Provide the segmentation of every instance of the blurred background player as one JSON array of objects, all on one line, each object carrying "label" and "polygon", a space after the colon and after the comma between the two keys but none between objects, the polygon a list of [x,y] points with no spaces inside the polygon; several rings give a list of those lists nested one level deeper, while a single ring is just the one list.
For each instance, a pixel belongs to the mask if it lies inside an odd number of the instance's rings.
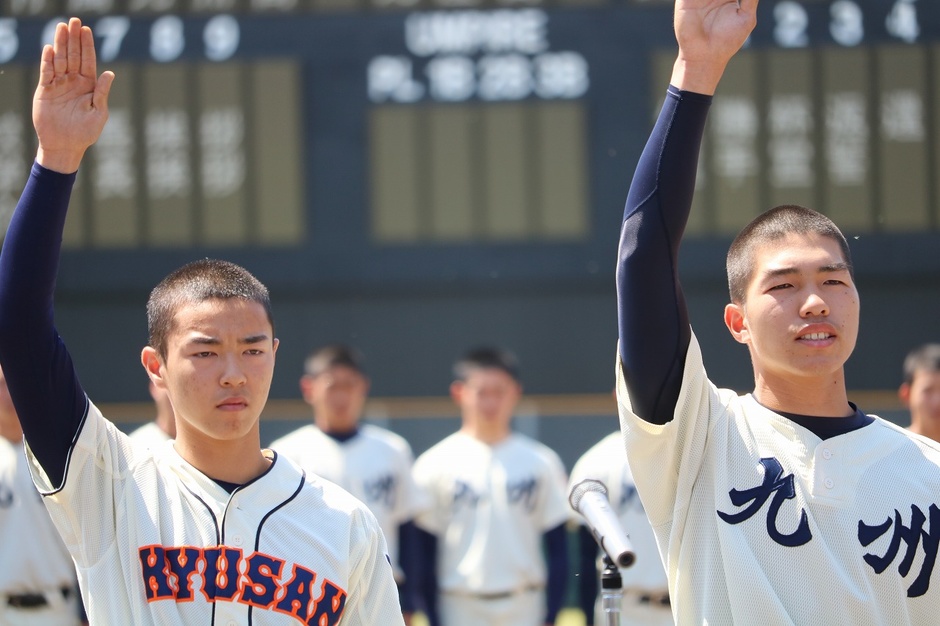
[{"label": "blurred background player", "polygon": [[415,532],[413,518],[422,501],[411,474],[413,459],[411,447],[404,438],[386,429],[360,422],[370,385],[361,354],[351,347],[337,344],[318,348],[307,357],[300,386],[304,400],[313,410],[313,424],[303,426],[271,443],[271,448],[294,461],[304,469],[338,484],[365,503],[376,516],[385,535],[401,595],[402,609],[407,623],[414,608]]},{"label": "blurred background player", "polygon": [[904,362],[904,381],[898,391],[900,399],[909,410],[911,418],[910,431],[940,442],[940,344],[929,343],[912,350],[907,356]]},{"label": "blurred background player", "polygon": [[0,626],[75,626],[80,623],[80,605],[73,562],[55,527],[29,474],[23,440],[23,433],[3,375],[0,370]]},{"label": "blurred background player", "polygon": [[431,508],[416,519],[422,546],[423,573],[422,597],[431,626],[531,626],[553,623],[564,601],[568,562],[565,523],[568,518],[565,469],[556,453],[543,444],[511,430],[511,420],[522,393],[518,364],[512,354],[489,347],[470,351],[455,364],[451,394],[461,413],[461,428],[419,456],[413,469],[416,480],[431,498]]},{"label": "blurred background player", "polygon": [[176,425],[173,407],[165,390],[157,387],[153,382],[149,381],[148,388],[154,403],[156,414],[153,420],[137,428],[129,434],[130,439],[150,447],[161,444],[176,437]]},{"label": "blurred background player", "polygon": [[[607,487],[609,501],[622,526],[627,533],[637,559],[631,567],[621,569],[622,587],[621,621],[624,626],[635,625],[666,626],[674,624],[668,592],[668,579],[660,558],[652,528],[638,496],[631,471],[627,462],[622,433],[618,430],[605,437],[585,452],[573,466],[569,483],[569,493],[574,486],[586,479],[598,480]],[[579,605],[585,615],[587,626],[605,623],[599,604],[598,585],[599,572],[603,569],[602,554],[596,540],[581,515],[575,512],[575,518],[578,522],[578,545]]]}]

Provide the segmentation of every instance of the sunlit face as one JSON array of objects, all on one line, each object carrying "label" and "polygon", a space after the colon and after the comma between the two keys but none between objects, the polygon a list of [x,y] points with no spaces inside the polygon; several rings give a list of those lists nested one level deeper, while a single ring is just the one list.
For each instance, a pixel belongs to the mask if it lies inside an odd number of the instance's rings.
[{"label": "sunlit face", "polygon": [[233,299],[215,299],[182,306],[176,313],[174,330],[168,335],[166,359],[161,361],[151,347],[145,349],[142,359],[156,386],[165,389],[176,412],[177,440],[200,440],[226,441],[259,436],[259,418],[267,399],[273,375],[277,343],[263,306],[255,302]]},{"label": "sunlit face", "polygon": [[305,401],[313,408],[316,422],[322,429],[337,432],[345,432],[353,430],[359,422],[367,396],[369,385],[368,379],[353,368],[340,365],[334,365],[315,376],[305,375],[301,380],[301,388]]},{"label": "sunlit face", "polygon": [[452,396],[460,408],[464,422],[471,425],[508,427],[522,392],[521,385],[509,374],[498,368],[479,368],[470,370],[465,380],[453,382],[451,389]]},{"label": "sunlit face", "polygon": [[779,377],[790,379],[831,375],[841,375],[844,364],[854,349],[859,327],[859,296],[838,244],[834,239],[813,234],[792,234],[780,240],[758,247],[753,255],[754,270],[744,304],[732,304],[726,307],[725,322],[737,340],[748,345],[756,375],[768,379]]},{"label": "sunlit face", "polygon": [[940,371],[932,371],[918,368],[915,372],[912,383],[903,385],[900,394],[902,399],[910,410],[912,425],[919,426],[934,430],[940,427]]}]

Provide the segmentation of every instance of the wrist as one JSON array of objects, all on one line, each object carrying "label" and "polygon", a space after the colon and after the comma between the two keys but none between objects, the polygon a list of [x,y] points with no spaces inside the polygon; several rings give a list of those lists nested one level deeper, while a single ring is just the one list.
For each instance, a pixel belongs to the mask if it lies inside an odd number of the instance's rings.
[{"label": "wrist", "polygon": [[726,66],[726,62],[720,62],[710,61],[706,62],[686,60],[680,57],[675,62],[670,83],[678,89],[705,95],[714,95]]},{"label": "wrist", "polygon": [[63,174],[71,174],[77,171],[84,154],[84,150],[80,152],[47,150],[40,146],[37,151],[36,160],[38,164],[46,169]]}]

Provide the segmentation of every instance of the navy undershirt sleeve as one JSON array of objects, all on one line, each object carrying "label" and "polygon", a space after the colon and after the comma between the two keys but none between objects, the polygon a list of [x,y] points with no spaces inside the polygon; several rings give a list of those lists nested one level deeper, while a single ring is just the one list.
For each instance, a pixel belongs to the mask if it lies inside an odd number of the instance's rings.
[{"label": "navy undershirt sleeve", "polygon": [[436,536],[416,526],[415,531],[416,542],[421,559],[418,572],[418,590],[417,594],[423,611],[428,621],[430,626],[440,626],[440,621],[438,613],[438,584],[436,572],[438,543]]},{"label": "navy undershirt sleeve", "polygon": [[578,598],[578,605],[584,614],[586,621],[586,626],[594,626],[595,603],[599,585],[597,568],[598,545],[590,529],[585,525],[578,525],[578,575],[579,579]]},{"label": "navy undershirt sleeve", "polygon": [[568,571],[567,531],[564,523],[549,530],[543,534],[543,541],[545,548],[547,572],[546,605],[546,623],[554,623],[565,602]]},{"label": "navy undershirt sleeve", "polygon": [[418,582],[420,578],[418,571],[420,557],[418,553],[417,536],[417,528],[412,519],[400,524],[398,529],[399,547],[399,555],[398,560],[404,576],[404,581],[399,585],[400,603],[404,613],[414,612],[418,603],[416,598]]},{"label": "navy undershirt sleeve", "polygon": [[618,313],[621,363],[635,414],[649,422],[663,424],[672,419],[682,380],[682,372],[691,336],[687,306],[678,280],[678,250],[691,207],[699,152],[712,97],[678,90],[670,85],[661,112],[639,161],[627,198],[620,240],[617,273]]},{"label": "navy undershirt sleeve", "polygon": [[86,408],[86,398],[65,345],[54,325],[53,301],[65,218],[75,174],[58,174],[34,164],[25,188],[16,207],[0,253],[0,362],[28,444],[45,471],[53,485],[61,485],[70,448]]}]

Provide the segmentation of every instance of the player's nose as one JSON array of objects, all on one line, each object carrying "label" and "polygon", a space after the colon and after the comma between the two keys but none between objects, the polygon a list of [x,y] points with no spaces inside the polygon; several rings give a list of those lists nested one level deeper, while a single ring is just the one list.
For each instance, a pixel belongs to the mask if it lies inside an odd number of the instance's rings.
[{"label": "player's nose", "polygon": [[829,307],[826,301],[817,290],[810,290],[806,295],[801,307],[801,316],[805,318],[812,317],[829,315]]},{"label": "player's nose", "polygon": [[223,358],[224,366],[220,378],[220,384],[224,386],[239,386],[245,384],[247,377],[243,367],[239,359],[232,354]]}]

